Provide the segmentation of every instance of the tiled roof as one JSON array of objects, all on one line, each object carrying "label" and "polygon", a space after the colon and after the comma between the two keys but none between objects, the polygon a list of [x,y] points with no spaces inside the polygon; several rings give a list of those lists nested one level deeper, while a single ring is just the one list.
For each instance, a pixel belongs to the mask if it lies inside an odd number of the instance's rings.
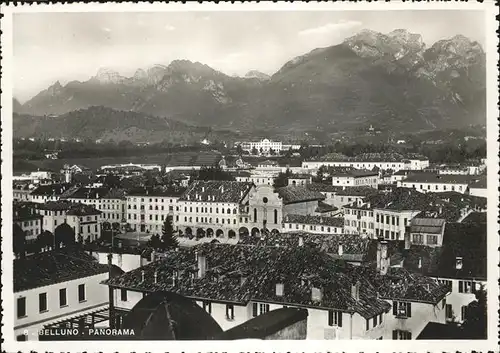
[{"label": "tiled roof", "polygon": [[319,192],[310,190],[305,186],[287,186],[276,189],[278,193],[283,200],[284,204],[289,204],[301,202],[320,200],[324,200],[326,198]]},{"label": "tiled roof", "polygon": [[411,159],[425,160],[429,159],[421,155],[415,154],[410,154],[404,155],[397,153],[365,153],[357,155],[354,157],[348,157],[344,155],[337,153],[331,153],[318,158],[318,160],[323,161],[341,161],[364,162],[399,162]]},{"label": "tiled roof", "polygon": [[318,201],[318,206],[315,211],[318,213],[324,213],[336,211],[338,210],[338,208],[331,205],[322,201]]},{"label": "tiled roof", "polygon": [[254,184],[249,182],[225,181],[196,181],[188,187],[188,188],[178,200],[186,201],[190,200],[191,201],[229,203],[239,203],[242,198],[250,191]]},{"label": "tiled roof", "polygon": [[397,188],[392,192],[381,194],[370,195],[366,200],[370,205],[371,208],[375,209],[398,210],[425,210],[435,206],[444,204],[445,202],[440,199],[435,195],[431,193],[421,193],[411,188]]},{"label": "tiled roof", "polygon": [[183,153],[178,153],[172,154],[167,157],[166,164],[167,167],[174,166],[213,166],[219,162],[222,158],[222,155],[220,153],[208,152],[185,152]]},{"label": "tiled roof", "polygon": [[31,194],[37,196],[51,196],[56,195],[58,196],[65,192],[65,191],[71,187],[71,184],[52,184],[48,185],[42,185],[33,190]]},{"label": "tiled roof", "polygon": [[34,204],[33,207],[37,209],[47,210],[54,211],[65,211],[69,210],[74,207],[81,205],[81,204],[65,200],[62,200],[58,201],[50,201],[43,204]]},{"label": "tiled roof", "polygon": [[[351,312],[357,312],[367,318],[372,317],[390,309],[390,304],[378,299],[368,278],[357,277],[360,282],[360,300],[355,300],[351,295],[352,278],[345,273],[346,269],[326,254],[310,248],[286,248],[258,247],[205,244],[195,248],[206,256],[208,268],[206,276],[201,279],[191,279],[188,271],[196,267],[194,249],[183,249],[168,254],[166,258],[107,281],[107,283],[117,287],[148,291],[170,291],[193,298],[227,302],[246,303],[251,300],[256,301],[274,302],[291,305],[335,309]],[[314,285],[323,289],[322,301],[316,302],[311,301],[311,289]],[[172,276],[174,269],[182,270],[177,285],[173,286]],[[284,284],[284,296],[276,296],[276,283]],[[154,274],[157,270],[157,283],[154,283]],[[142,281],[142,271],[144,271],[144,281]]]},{"label": "tiled roof", "polygon": [[124,200],[126,199],[127,191],[128,190],[117,188],[111,188],[113,189],[109,189],[108,193],[103,196],[104,199],[119,199]]},{"label": "tiled roof", "polygon": [[456,184],[468,184],[472,182],[473,178],[468,175],[445,175],[434,173],[412,173],[407,176],[408,177],[402,181],[408,183],[414,182],[417,183],[435,183]]},{"label": "tiled roof", "polygon": [[306,185],[306,186],[310,191],[321,192],[325,192],[336,193],[343,189],[339,186],[334,186],[330,184],[318,183],[311,183]]},{"label": "tiled roof", "polygon": [[355,177],[374,176],[378,176],[378,172],[376,171],[365,170],[357,169],[353,167],[331,167],[327,169],[327,171],[331,176],[336,177]]},{"label": "tiled roof", "polygon": [[108,272],[108,265],[99,264],[92,256],[80,250],[70,249],[63,249],[36,254],[29,256],[24,259],[18,259],[14,260],[14,269],[13,273],[14,285],[14,292],[19,292],[35,288],[87,277]]},{"label": "tiled roof", "polygon": [[342,228],[344,225],[344,217],[332,217],[316,216],[293,214],[289,214],[284,218],[284,223],[296,223],[300,224],[321,225]]},{"label": "tiled roof", "polygon": [[306,179],[308,180],[312,178],[313,177],[309,174],[293,174],[288,178],[291,179]]},{"label": "tiled roof", "polygon": [[[445,229],[442,247],[431,247],[416,245],[412,245],[408,251],[403,266],[411,271],[418,272],[428,275],[437,277],[448,278],[486,279],[487,269],[487,265],[486,224],[447,223]],[[457,256],[462,258],[462,268],[457,270],[456,265]],[[420,261],[422,265],[419,269],[418,265]]]},{"label": "tiled roof", "polygon": [[67,215],[80,216],[95,215],[99,215],[103,213],[92,206],[90,205],[78,204],[74,206],[69,210],[68,209]]},{"label": "tiled roof", "polygon": [[13,221],[25,221],[44,218],[43,217],[43,216],[36,213],[34,213],[34,209],[33,204],[34,203],[13,201],[12,206],[13,204]]},{"label": "tiled roof", "polygon": [[440,234],[442,230],[443,224],[444,226],[446,220],[437,218],[418,218],[414,217],[411,222],[411,233],[421,233],[436,234]]},{"label": "tiled roof", "polygon": [[109,192],[109,188],[101,187],[96,188],[80,187],[72,192],[71,194],[67,196],[67,198],[76,199],[97,199],[102,198]]},{"label": "tiled roof", "polygon": [[156,197],[154,196],[161,197],[180,197],[187,189],[183,187],[142,187],[140,188],[135,188],[128,191],[127,196],[139,196]]},{"label": "tiled roof", "polygon": [[470,188],[479,188],[486,189],[487,187],[487,179],[486,175],[481,175],[481,176],[473,178],[473,180],[469,185]]},{"label": "tiled roof", "polygon": [[469,224],[478,223],[476,224],[482,223],[486,223],[487,219],[487,213],[485,212],[471,212],[467,217],[463,219],[461,223],[471,223]]},{"label": "tiled roof", "polygon": [[337,192],[336,191],[336,195],[343,196],[365,196],[376,195],[378,192],[378,190],[374,188],[370,187],[365,187],[359,186],[361,187],[349,187],[342,189]]}]

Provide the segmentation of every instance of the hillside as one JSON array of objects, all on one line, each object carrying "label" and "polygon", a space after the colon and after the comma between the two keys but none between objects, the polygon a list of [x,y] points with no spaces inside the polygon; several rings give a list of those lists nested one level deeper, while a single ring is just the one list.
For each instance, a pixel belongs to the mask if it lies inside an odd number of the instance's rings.
[{"label": "hillside", "polygon": [[[106,107],[99,106],[76,110],[59,116],[38,116],[14,114],[13,121],[13,134],[15,138],[24,137],[67,138],[75,138],[95,140],[99,139],[116,141],[127,140],[134,142],[156,142],[167,141],[171,143],[191,143],[200,141],[207,133],[207,129],[193,126],[173,120],[156,117],[136,112],[114,110]],[[217,131],[211,133],[217,136]]]},{"label": "hillside", "polygon": [[486,88],[485,77],[485,54],[479,44],[461,36],[439,41],[427,49],[420,35],[398,30],[386,34],[365,30],[337,45],[316,49],[287,63],[271,77],[254,70],[248,73],[245,78],[231,77],[202,64],[183,60],[175,60],[167,66],[156,65],[148,69],[138,69],[132,77],[127,78],[110,69],[102,69],[86,82],[71,82],[64,86],[57,82],[17,109],[31,115],[64,114],[71,111],[100,105],[119,110],[138,112],[201,126],[210,126],[247,131],[258,129],[277,131],[313,129],[332,132],[372,126],[387,130],[398,129],[407,132],[448,127],[458,127],[485,123]]}]

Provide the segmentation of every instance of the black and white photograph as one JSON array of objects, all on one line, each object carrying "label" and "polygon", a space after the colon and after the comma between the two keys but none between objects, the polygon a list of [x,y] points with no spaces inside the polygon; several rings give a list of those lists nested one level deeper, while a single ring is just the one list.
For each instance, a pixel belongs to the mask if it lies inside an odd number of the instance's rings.
[{"label": "black and white photograph", "polygon": [[498,348],[498,70],[496,9],[492,1],[473,4],[314,4],[109,4],[2,5],[2,260],[3,336],[11,351],[60,349],[114,351],[189,350],[288,351],[351,350],[355,343],[366,351],[466,350],[493,351]]}]

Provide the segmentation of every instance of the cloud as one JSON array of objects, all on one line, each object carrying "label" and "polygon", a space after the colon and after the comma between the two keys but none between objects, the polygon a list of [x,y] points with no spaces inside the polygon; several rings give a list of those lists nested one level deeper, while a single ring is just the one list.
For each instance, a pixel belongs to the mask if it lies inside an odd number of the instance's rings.
[{"label": "cloud", "polygon": [[348,21],[342,20],[335,23],[329,23],[322,26],[305,29],[298,32],[299,36],[320,35],[324,35],[337,32],[342,31],[353,29],[362,26],[362,23],[358,21]]},{"label": "cloud", "polygon": [[173,31],[177,28],[175,27],[167,24],[167,25],[164,26],[165,30],[169,31]]}]

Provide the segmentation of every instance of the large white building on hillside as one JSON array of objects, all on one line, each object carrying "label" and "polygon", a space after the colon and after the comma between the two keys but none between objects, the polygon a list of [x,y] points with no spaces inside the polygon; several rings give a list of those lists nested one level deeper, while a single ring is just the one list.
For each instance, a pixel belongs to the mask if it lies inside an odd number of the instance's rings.
[{"label": "large white building on hillside", "polygon": [[252,154],[253,152],[257,151],[258,154],[268,155],[271,153],[271,149],[275,154],[280,154],[282,150],[282,141],[274,141],[267,139],[263,139],[259,141],[241,142],[240,146],[243,150],[248,152]]}]

